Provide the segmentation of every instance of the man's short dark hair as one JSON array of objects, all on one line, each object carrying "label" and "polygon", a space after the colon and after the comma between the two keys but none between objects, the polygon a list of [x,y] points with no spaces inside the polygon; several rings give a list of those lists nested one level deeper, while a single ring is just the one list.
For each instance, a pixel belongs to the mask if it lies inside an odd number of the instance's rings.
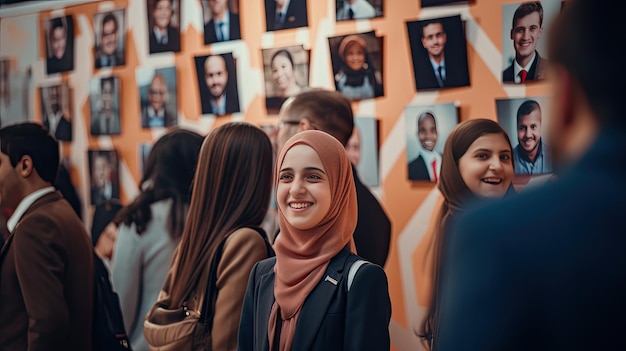
[{"label": "man's short dark hair", "polygon": [[425,21],[421,22],[420,35],[421,38],[424,38],[424,28],[429,25],[434,24],[440,24],[442,27],[444,33],[446,32],[445,30],[445,26],[442,20],[440,19],[431,19],[427,20],[423,20]]},{"label": "man's short dark hair", "polygon": [[115,27],[114,33],[115,32],[117,32],[119,27],[117,19],[115,15],[111,13],[108,13],[103,17],[102,22],[102,30],[101,35],[105,34],[104,33],[104,27],[107,22],[111,21],[114,23]]},{"label": "man's short dark hair", "polygon": [[541,108],[538,102],[534,100],[525,100],[519,107],[517,113],[517,123],[519,124],[520,121],[522,117],[528,115],[532,112],[536,110],[540,111],[541,113]]},{"label": "man's short dark hair", "polygon": [[52,38],[53,36],[54,30],[57,28],[61,28],[65,30],[65,26],[64,22],[65,18],[59,17],[58,18],[54,18],[50,20],[50,24],[49,37]]},{"label": "man's short dark hair", "polygon": [[515,29],[515,23],[520,19],[534,12],[538,12],[539,16],[539,21],[540,27],[542,27],[543,19],[543,7],[540,1],[532,1],[528,2],[524,2],[515,10],[514,15],[512,21],[512,28]]},{"label": "man's short dark hair", "polygon": [[296,95],[288,106],[288,113],[293,119],[300,120],[304,118],[309,120],[314,128],[324,131],[332,135],[345,146],[352,134],[354,126],[354,119],[352,109],[349,101],[340,92],[321,89],[314,89],[302,92]]},{"label": "man's short dark hair", "polygon": [[28,155],[32,159],[33,167],[42,180],[50,183],[54,183],[59,165],[59,144],[49,132],[46,128],[39,124],[28,122],[10,125],[0,129],[0,151],[8,156],[11,163],[12,167],[16,167],[23,156]]}]

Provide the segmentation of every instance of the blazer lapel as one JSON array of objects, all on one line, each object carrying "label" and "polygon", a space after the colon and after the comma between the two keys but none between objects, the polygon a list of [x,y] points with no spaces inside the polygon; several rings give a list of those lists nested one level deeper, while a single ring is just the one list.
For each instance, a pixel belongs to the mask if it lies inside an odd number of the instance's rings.
[{"label": "blazer lapel", "polygon": [[296,331],[294,336],[293,349],[298,350],[305,349],[312,345],[315,337],[326,315],[329,305],[335,297],[337,293],[341,293],[341,287],[345,261],[349,255],[348,249],[344,249],[331,260],[322,280],[313,290],[306,299],[301,312],[298,318]]},{"label": "blazer lapel", "polygon": [[275,300],[274,293],[273,295],[274,288],[275,274],[272,267],[271,271],[261,277],[259,287],[259,298],[258,311],[254,322],[259,326],[254,329],[261,331],[258,335],[262,340],[255,340],[259,350],[263,350],[267,351],[269,347],[267,336],[269,334],[262,332],[268,330],[269,317]]}]

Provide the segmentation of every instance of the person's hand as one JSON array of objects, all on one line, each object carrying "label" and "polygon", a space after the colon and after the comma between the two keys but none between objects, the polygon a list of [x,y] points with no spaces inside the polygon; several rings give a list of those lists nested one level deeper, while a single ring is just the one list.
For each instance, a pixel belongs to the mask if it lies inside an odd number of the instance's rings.
[{"label": "person's hand", "polygon": [[115,241],[117,237],[118,231],[117,225],[111,221],[105,228],[99,236],[94,249],[95,253],[102,259],[109,258],[107,259],[112,260],[113,254],[113,250],[115,245]]}]

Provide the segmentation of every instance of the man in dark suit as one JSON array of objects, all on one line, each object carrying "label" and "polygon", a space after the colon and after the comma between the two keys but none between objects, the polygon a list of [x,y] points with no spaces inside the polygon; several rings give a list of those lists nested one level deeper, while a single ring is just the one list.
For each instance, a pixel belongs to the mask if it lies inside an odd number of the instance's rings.
[{"label": "man in dark suit", "polygon": [[307,14],[307,5],[306,0],[265,0],[266,16],[266,27],[268,31],[301,27],[305,27],[308,25]]},{"label": "man in dark suit", "polygon": [[409,169],[408,171],[410,180],[427,180],[436,182],[438,178],[441,165],[441,155],[434,150],[438,139],[438,135],[435,116],[432,112],[422,112],[417,119],[417,136],[421,146],[419,156],[409,163]]},{"label": "man in dark suit", "polygon": [[[414,60],[416,87],[418,90],[423,89],[434,89],[465,86],[469,85],[469,77],[467,61],[467,54],[464,46],[453,47],[448,45],[448,33],[444,25],[444,21],[449,21],[456,20],[460,29],[460,17],[456,18],[444,19],[434,19],[419,22],[421,26],[420,33],[420,44],[415,43],[412,48]],[[420,47],[424,47],[426,55]],[[461,29],[460,34],[464,34]]]},{"label": "man in dark suit", "polygon": [[117,94],[115,90],[115,77],[108,77],[100,79],[101,93],[100,110],[95,112],[91,117],[91,135],[115,135],[120,134],[120,117],[119,110],[114,107],[114,101],[117,97]]},{"label": "man in dark suit", "polygon": [[152,20],[153,26],[149,33],[149,41],[150,53],[156,53],[172,51],[180,52],[180,34],[178,30],[171,25],[171,20],[173,12],[172,7],[174,0],[149,0],[149,10],[152,16]]},{"label": "man in dark suit", "polygon": [[142,107],[142,128],[164,127],[175,126],[177,121],[176,114],[168,110],[169,94],[166,81],[162,74],[156,73],[152,79],[148,91],[148,104]]},{"label": "man in dark suit", "polygon": [[95,66],[96,68],[117,66],[126,64],[125,62],[122,48],[117,47],[119,32],[119,25],[116,16],[112,13],[106,13],[103,18],[101,27],[99,45],[95,59]]},{"label": "man in dark suit", "polygon": [[208,2],[211,14],[211,19],[204,25],[204,40],[205,44],[208,44],[217,42],[241,39],[239,15],[229,12],[227,0],[209,0]]},{"label": "man in dark suit", "polygon": [[[47,92],[47,101],[43,101],[42,106],[44,110],[43,117],[43,124],[56,139],[60,141],[72,141],[72,131],[71,124],[68,117],[64,112],[62,106],[61,86],[53,86],[51,87],[45,88]],[[43,95],[42,93],[42,99],[45,99]]]},{"label": "man in dark suit", "polygon": [[623,91],[618,85],[626,80],[626,71],[597,68],[622,66],[621,48],[608,33],[617,33],[623,30],[622,4],[592,0],[570,0],[551,26],[548,47],[551,87],[551,112],[549,120],[549,137],[558,177],[543,185],[468,211],[460,217],[449,233],[444,252],[442,296],[439,333],[435,336],[436,350],[619,350],[624,348],[623,323],[626,312],[626,265],[624,223],[626,188],[626,122],[623,109]]},{"label": "man in dark suit", "polygon": [[234,65],[227,63],[227,58],[232,61],[232,57],[229,53],[224,55],[210,55],[205,58],[203,57],[198,58],[204,62],[199,67],[199,80],[201,96],[202,114],[211,114],[222,115],[240,111],[236,80],[236,74],[230,74],[235,72]]},{"label": "man in dark suit", "polygon": [[46,67],[47,71],[47,74],[70,71],[74,68],[73,48],[74,34],[73,29],[72,16],[68,16],[64,17],[56,18],[50,20],[48,35],[48,55]]},{"label": "man in dark suit", "polygon": [[91,205],[97,205],[112,199],[119,199],[120,197],[118,180],[113,171],[113,161],[111,158],[112,151],[90,151],[92,152],[90,160],[92,162],[91,173],[92,184],[91,187]]},{"label": "man in dark suit", "polygon": [[92,349],[93,271],[93,254],[91,242],[83,224],[69,204],[53,186],[59,163],[59,145],[43,126],[33,123],[21,123],[0,129],[0,208],[15,209],[7,223],[10,234],[0,252],[0,343],[2,350],[70,350],[79,351]]},{"label": "man in dark suit", "polygon": [[543,12],[543,8],[540,1],[523,2],[516,10],[513,17],[510,35],[515,51],[515,58],[511,65],[503,71],[502,78],[503,82],[518,83],[525,83],[532,80],[540,80],[545,78],[545,72],[547,64],[546,60],[540,56],[536,49],[537,44],[542,35]]},{"label": "man in dark suit", "polygon": [[[288,99],[281,108],[279,116],[279,129],[277,139],[278,149],[279,151],[290,137],[301,131],[315,129],[324,131],[332,135],[346,146],[353,132],[354,120],[352,109],[349,101],[340,92],[314,89],[302,92]],[[359,179],[356,169],[353,164],[353,174],[357,193],[358,211],[358,219],[356,228],[353,234],[358,255],[384,268],[389,251],[391,234],[391,223],[384,210],[377,199]]]}]

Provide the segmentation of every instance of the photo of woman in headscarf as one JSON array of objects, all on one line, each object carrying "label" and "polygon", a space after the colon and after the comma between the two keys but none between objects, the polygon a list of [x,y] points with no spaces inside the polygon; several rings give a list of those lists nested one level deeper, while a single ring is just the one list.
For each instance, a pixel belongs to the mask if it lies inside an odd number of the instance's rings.
[{"label": "photo of woman in headscarf", "polygon": [[356,34],[340,37],[328,38],[331,50],[336,89],[349,99],[356,100],[378,97],[384,95],[383,88],[382,71],[376,68],[382,66],[381,48],[382,38],[377,38],[372,31],[368,33]]}]

